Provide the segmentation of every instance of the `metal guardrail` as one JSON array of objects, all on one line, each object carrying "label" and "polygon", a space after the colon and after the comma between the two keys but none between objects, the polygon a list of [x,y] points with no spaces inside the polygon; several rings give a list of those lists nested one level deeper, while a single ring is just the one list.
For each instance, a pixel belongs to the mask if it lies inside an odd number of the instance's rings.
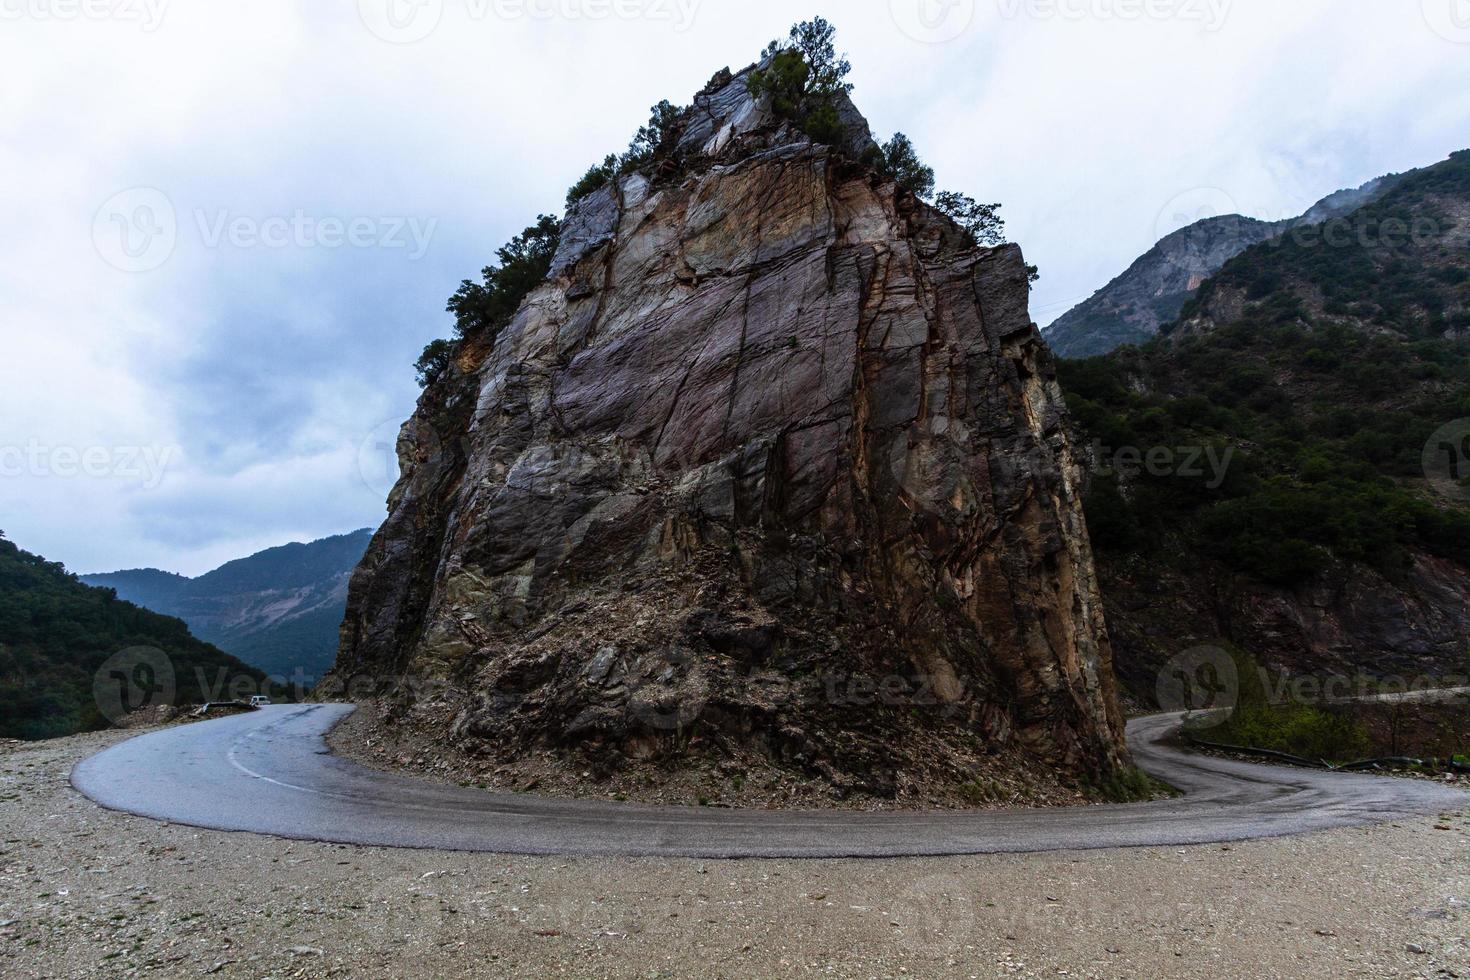
[{"label": "metal guardrail", "polygon": [[[1405,757],[1389,757],[1356,761],[1333,766],[1324,760],[1314,760],[1268,749],[1211,742],[1198,739],[1186,732],[1183,737],[1193,745],[1224,751],[1274,759],[1301,766],[1335,772],[1359,771],[1379,767],[1428,767],[1430,760]],[[1446,761],[1434,760],[1435,768],[1460,773],[1470,773],[1470,766],[1451,760]]]}]

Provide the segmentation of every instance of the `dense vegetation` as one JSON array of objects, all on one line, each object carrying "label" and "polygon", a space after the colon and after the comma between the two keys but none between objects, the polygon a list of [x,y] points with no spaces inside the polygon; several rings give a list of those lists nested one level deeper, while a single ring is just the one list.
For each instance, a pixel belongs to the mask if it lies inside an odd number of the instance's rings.
[{"label": "dense vegetation", "polygon": [[1346,709],[1296,703],[1276,704],[1254,703],[1237,706],[1228,719],[1216,727],[1199,732],[1199,737],[1205,741],[1282,752],[1302,758],[1341,764],[1364,759],[1369,749],[1367,732]]},{"label": "dense vegetation", "polygon": [[[1449,236],[1455,223],[1444,202],[1470,199],[1470,154],[1460,153],[1446,163],[1409,176],[1385,199],[1345,219],[1249,249],[1203,286],[1166,339],[1094,359],[1061,363],[1061,379],[1083,432],[1102,450],[1085,509],[1099,551],[1159,556],[1183,543],[1256,579],[1286,587],[1304,582],[1336,558],[1370,565],[1391,577],[1403,567],[1411,547],[1470,564],[1470,514],[1433,495],[1425,485],[1422,455],[1428,438],[1444,424],[1470,416],[1470,255]],[[1131,448],[1137,456],[1156,448],[1209,450],[1217,460],[1231,452],[1227,471],[1120,465],[1119,453]]]},{"label": "dense vegetation", "polygon": [[1305,703],[1286,694],[1290,687],[1280,687],[1281,678],[1265,672],[1254,658],[1236,647],[1221,647],[1218,653],[1233,662],[1234,683],[1218,692],[1227,695],[1213,706],[1234,709],[1227,713],[1206,711],[1191,716],[1186,722],[1186,732],[1204,742],[1270,750],[1309,759],[1340,763],[1362,759],[1369,745],[1365,729],[1354,721],[1350,712],[1327,705]]},{"label": "dense vegetation", "polygon": [[240,678],[258,686],[264,675],[191,635],[182,621],[160,615],[118,599],[112,590],[87,587],[61,566],[19,549],[0,534],[0,736],[27,739],[55,737],[108,726],[94,695],[94,677],[108,657],[132,647],[151,647],[163,652],[173,664],[177,689],[176,704],[202,702]]}]

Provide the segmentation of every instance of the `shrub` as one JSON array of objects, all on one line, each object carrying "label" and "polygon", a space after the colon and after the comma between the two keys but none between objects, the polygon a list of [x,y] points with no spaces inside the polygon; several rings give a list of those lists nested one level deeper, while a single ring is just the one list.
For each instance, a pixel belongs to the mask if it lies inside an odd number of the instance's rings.
[{"label": "shrub", "polygon": [[649,122],[638,130],[631,143],[623,162],[624,169],[642,164],[658,156],[670,153],[678,135],[684,111],[667,100],[663,100],[651,108]]},{"label": "shrub", "polygon": [[439,379],[451,364],[457,351],[457,345],[452,341],[445,339],[437,339],[427,344],[415,364],[416,378],[421,387],[426,387]]},{"label": "shrub", "polygon": [[1282,705],[1254,704],[1237,706],[1231,717],[1208,736],[1208,740],[1281,752],[1309,759],[1336,762],[1354,761],[1363,757],[1368,748],[1368,734],[1362,726],[1343,713],[1293,703]]},{"label": "shrub", "polygon": [[1096,788],[1107,799],[1115,803],[1127,803],[1148,801],[1161,794],[1177,795],[1172,788],[1150,776],[1135,766],[1127,766],[1105,778]]},{"label": "shrub", "polygon": [[464,280],[459,289],[449,300],[447,310],[455,315],[457,335],[463,337],[475,334],[489,334],[490,341],[507,325],[527,295],[545,279],[560,240],[560,222],[552,216],[542,214],[535,225],[529,227],[496,252],[500,266],[488,266],[482,270],[482,283]]},{"label": "shrub", "polygon": [[933,169],[922,162],[909,138],[899,131],[880,150],[880,172],[920,198],[927,199],[933,195],[935,186],[935,177]]},{"label": "shrub", "polygon": [[569,210],[579,200],[607,185],[620,176],[641,168],[656,159],[673,154],[686,111],[664,100],[651,108],[649,122],[638,130],[624,155],[609,154],[602,163],[592,166],[582,178],[568,190],[565,207]]},{"label": "shrub", "polygon": [[[455,331],[458,338],[474,337],[492,345],[500,332],[508,325],[527,295],[545,280],[560,240],[561,222],[551,216],[542,214],[534,224],[496,251],[499,264],[483,268],[481,283],[465,280],[448,302],[447,311],[455,315]],[[427,386],[442,376],[459,349],[457,341],[440,339],[427,345],[415,363],[417,378],[421,386]]]},{"label": "shrub", "polygon": [[601,164],[592,166],[567,192],[566,203],[568,210],[578,201],[610,183],[619,173],[620,165],[618,157],[610,153]]},{"label": "shrub", "polygon": [[980,204],[967,195],[947,191],[939,193],[935,199],[935,207],[954,221],[964,230],[972,245],[994,246],[1004,242],[1004,221],[998,215],[1000,204]]},{"label": "shrub", "polygon": [[773,111],[780,117],[789,120],[818,142],[834,144],[841,140],[842,128],[837,108],[837,97],[851,91],[852,86],[846,79],[851,69],[850,63],[834,49],[835,28],[822,17],[793,25],[786,40],[773,41],[763,52],[763,65],[751,72],[747,79],[748,91],[757,98],[768,97]]},{"label": "shrub", "polygon": [[746,82],[750,94],[756,98],[768,97],[773,111],[783,118],[794,120],[801,118],[811,70],[801,52],[792,48],[782,48],[774,40],[764,53],[765,64],[751,72]]}]

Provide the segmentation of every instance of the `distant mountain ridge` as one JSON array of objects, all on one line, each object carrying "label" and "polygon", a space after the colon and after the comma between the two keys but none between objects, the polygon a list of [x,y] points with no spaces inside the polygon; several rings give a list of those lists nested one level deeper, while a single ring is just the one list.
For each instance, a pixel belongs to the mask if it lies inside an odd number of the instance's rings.
[{"label": "distant mountain ridge", "polygon": [[85,584],[115,589],[121,599],[185,621],[196,635],[270,674],[289,677],[299,669],[310,679],[318,678],[333,662],[346,600],[348,579],[367,548],[372,532],[365,529],[304,544],[294,543],[270,549],[228,563],[195,579],[151,568],[81,576]]},{"label": "distant mountain ridge", "polygon": [[1043,334],[1054,351],[1060,357],[1075,358],[1102,355],[1122,345],[1146,343],[1166,324],[1172,322],[1206,279],[1220,271],[1226,263],[1251,247],[1281,236],[1294,228],[1315,225],[1347,215],[1385,195],[1400,179],[1400,175],[1388,175],[1325,197],[1300,217],[1270,222],[1235,214],[1205,218],[1166,236],[1125,271],[1089,298],[1056,320]]},{"label": "distant mountain ridge", "polygon": [[[1263,667],[1290,676],[1457,677],[1465,671],[1465,637],[1470,634],[1470,271],[1470,154],[1469,150],[1400,177],[1392,188],[1347,217],[1245,250],[1204,283],[1157,340],[1099,357],[1062,361],[1059,373],[1076,423],[1093,442],[1095,458],[1084,503],[1120,680],[1138,703],[1150,703],[1165,665],[1195,645],[1227,642]],[[1182,462],[1134,467],[1129,454],[1175,453],[1170,447],[1190,447],[1224,461],[1216,470]]]},{"label": "distant mountain ridge", "polygon": [[[122,600],[108,590],[86,586],[61,565],[20,549],[0,533],[0,738],[45,739],[105,728],[126,710],[165,703],[188,704],[216,698],[242,680],[258,685],[263,679],[261,673],[190,634],[184,623]],[[117,660],[131,651],[144,651],[141,661]],[[170,669],[166,678],[154,670],[163,660]]]}]

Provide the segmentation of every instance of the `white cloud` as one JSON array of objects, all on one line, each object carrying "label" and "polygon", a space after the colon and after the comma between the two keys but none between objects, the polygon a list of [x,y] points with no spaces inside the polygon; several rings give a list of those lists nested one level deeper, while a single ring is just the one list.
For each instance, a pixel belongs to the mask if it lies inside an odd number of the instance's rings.
[{"label": "white cloud", "polygon": [[[557,209],[566,187],[593,161],[622,145],[658,99],[686,100],[720,66],[741,67],[792,21],[818,11],[765,0],[528,0],[526,7],[486,0],[427,0],[443,10],[436,28],[416,44],[387,44],[367,27],[357,2],[112,0],[113,18],[60,19],[46,0],[0,0],[0,174],[7,233],[0,241],[0,446],[177,447],[180,455],[159,488],[121,478],[30,476],[0,478],[0,525],[21,545],[88,571],[147,563],[192,573],[262,546],[374,524],[382,515],[381,479],[362,480],[360,443],[414,402],[410,362],[424,342],[447,331],[444,298],[538,212]],[[856,98],[880,133],[907,131],[947,186],[1004,203],[1010,231],[1044,272],[1033,311],[1045,323],[1105,282],[1152,244],[1161,209],[1182,190],[1218,187],[1250,215],[1296,214],[1322,195],[1387,171],[1427,164],[1470,142],[1470,48],[1434,32],[1416,4],[1359,0],[888,0],[830,11],[855,66]],[[395,249],[210,247],[195,218],[200,212],[261,223],[302,213],[314,219],[415,217],[435,230],[421,259]],[[140,187],[161,190],[175,213],[178,240],[158,269],[130,274],[106,264],[91,234],[99,206],[118,193]]]}]

